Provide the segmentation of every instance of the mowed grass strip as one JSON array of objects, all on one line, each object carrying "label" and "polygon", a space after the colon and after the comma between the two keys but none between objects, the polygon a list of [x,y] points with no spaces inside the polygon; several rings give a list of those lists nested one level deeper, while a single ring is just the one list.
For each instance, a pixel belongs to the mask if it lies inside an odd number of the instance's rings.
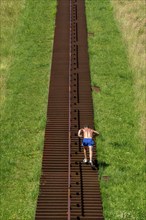
[{"label": "mowed grass strip", "polygon": [[24,0],[19,0],[21,1],[16,0],[12,0],[6,1],[8,0],[2,0],[1,3],[1,11],[0,15],[1,27],[1,44],[0,57],[1,61],[0,68],[1,73],[0,76],[0,86],[1,90],[0,101],[0,107],[2,111],[4,103],[5,102],[6,94],[6,82],[8,78],[8,71],[12,61],[13,56],[12,55],[14,47],[15,37],[16,37],[15,32],[17,26],[19,22],[19,16],[21,13],[24,7]]},{"label": "mowed grass strip", "polygon": [[134,82],[135,100],[136,110],[140,113],[139,116],[139,135],[141,139],[142,137],[143,145],[145,141],[146,143],[146,1],[144,0],[136,0],[130,1],[126,0],[126,1],[121,0],[117,1],[118,0],[112,0],[111,2],[113,6],[114,10],[115,17],[117,21],[117,23],[122,31],[122,35],[124,40],[125,40],[129,62],[133,71],[134,78]]},{"label": "mowed grass strip", "polygon": [[145,167],[144,169],[145,160],[144,147],[138,136],[138,129],[139,119],[135,104],[134,79],[133,71],[129,64],[125,44],[122,38],[122,34],[117,26],[117,23],[114,18],[113,8],[111,2],[107,0],[93,0],[95,1],[86,0],[86,9],[88,32],[90,33],[88,37],[90,64],[92,86],[96,86],[100,87],[100,92],[97,93],[93,91],[94,112],[96,129],[100,131],[101,134],[98,139],[97,144],[98,161],[100,166],[100,182],[103,202],[104,214],[106,220],[145,220],[145,212],[144,201],[145,197],[144,193],[145,189],[144,179]]},{"label": "mowed grass strip", "polygon": [[46,122],[46,116],[49,81],[49,77],[51,62],[51,58],[54,34],[54,29],[56,10],[56,1],[52,0],[47,1],[45,0],[27,0],[19,19],[19,26],[15,32],[15,36],[16,38],[13,53],[13,61],[9,69],[9,77],[6,84],[6,95],[4,109],[2,116],[1,134],[1,207],[1,219],[6,220],[10,219],[21,220],[28,220],[34,218],[40,176],[45,124]]}]

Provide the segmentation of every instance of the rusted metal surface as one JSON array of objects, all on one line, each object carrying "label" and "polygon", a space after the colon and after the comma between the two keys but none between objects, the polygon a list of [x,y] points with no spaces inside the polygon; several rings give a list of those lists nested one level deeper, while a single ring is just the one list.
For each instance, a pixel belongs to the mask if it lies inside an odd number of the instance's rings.
[{"label": "rusted metal surface", "polygon": [[[81,219],[85,220],[96,219],[102,220],[103,218],[102,204],[97,171],[92,170],[90,166],[82,163],[83,157],[81,142],[77,135],[78,129],[82,127],[86,124],[93,128],[94,127],[93,118],[93,111],[90,81],[90,75],[87,48],[87,36],[85,12],[85,5],[84,0],[58,0],[58,5],[56,19],[56,24],[54,40],[51,74],[49,93],[48,104],[47,119],[42,166],[42,173],[40,183],[40,187],[35,218],[37,220],[41,220],[46,219],[51,220],[77,220]],[[96,153],[94,147],[94,158]]]}]

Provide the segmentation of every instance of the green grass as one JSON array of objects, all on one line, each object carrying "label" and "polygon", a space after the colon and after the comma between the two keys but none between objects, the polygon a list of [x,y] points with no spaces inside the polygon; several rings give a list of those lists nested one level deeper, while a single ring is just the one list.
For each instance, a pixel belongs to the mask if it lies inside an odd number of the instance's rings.
[{"label": "green grass", "polygon": [[54,25],[56,9],[56,1],[52,0],[47,1],[45,0],[27,0],[19,16],[19,24],[14,32],[14,43],[11,55],[12,57],[12,61],[8,71],[9,76],[5,86],[6,94],[2,115],[1,136],[1,208],[1,219],[6,220],[28,220],[34,218],[41,168],[41,162],[46,115],[48,93],[49,79],[51,60],[52,46],[54,34]]},{"label": "green grass", "polygon": [[[94,33],[94,36],[90,35],[88,40],[89,46],[90,65],[92,85],[100,87],[101,91],[100,93],[93,92],[93,96],[95,120],[95,127],[101,134],[97,142],[98,158],[100,165],[101,190],[103,201],[104,215],[106,220],[145,220],[144,205],[144,201],[145,197],[144,193],[145,189],[144,178],[144,166],[145,162],[144,155],[144,149],[143,142],[138,137],[138,123],[139,116],[135,108],[134,77],[133,72],[129,64],[125,44],[122,38],[122,35],[114,18],[112,5],[109,0],[95,1],[86,0],[86,8],[88,31]],[[109,180],[104,180],[103,176],[109,176]],[[104,163],[108,165],[105,168],[103,165]]]},{"label": "green grass", "polygon": [[114,10],[114,15],[116,19],[117,23],[119,27],[122,31],[122,36],[126,44],[126,48],[130,65],[133,71],[134,78],[134,82],[135,100],[136,109],[139,113],[139,127],[138,132],[141,139],[142,137],[143,142],[146,142],[146,107],[146,98],[145,94],[146,90],[146,55],[146,40],[145,15],[146,1],[144,0],[136,1],[138,0],[128,1],[123,1],[111,0]]},{"label": "green grass", "polygon": [[1,71],[0,82],[1,93],[0,97],[0,99],[1,97],[0,104],[1,109],[4,105],[5,100],[6,96],[6,82],[8,78],[9,74],[9,68],[12,62],[13,57],[12,55],[14,47],[15,37],[16,37],[15,32],[17,26],[19,22],[19,16],[21,13],[24,7],[24,0],[19,0],[21,1],[16,0],[12,0],[6,1],[8,0],[2,0],[1,3],[1,11],[0,15],[1,27],[1,44],[0,57],[1,61],[0,70]]}]

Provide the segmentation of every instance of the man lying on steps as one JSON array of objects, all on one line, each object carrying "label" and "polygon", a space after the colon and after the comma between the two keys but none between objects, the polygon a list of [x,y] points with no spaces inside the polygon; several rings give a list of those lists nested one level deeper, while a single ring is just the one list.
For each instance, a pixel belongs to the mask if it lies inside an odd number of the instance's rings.
[{"label": "man lying on steps", "polygon": [[89,128],[88,124],[86,127],[85,125],[83,129],[82,127],[78,132],[78,135],[80,138],[83,137],[82,144],[82,145],[84,148],[84,158],[83,162],[86,163],[88,162],[87,158],[87,147],[89,147],[89,156],[90,160],[89,162],[91,165],[92,167],[93,163],[92,161],[93,153],[93,146],[94,144],[93,135],[98,135],[100,134],[96,131],[90,128]]}]

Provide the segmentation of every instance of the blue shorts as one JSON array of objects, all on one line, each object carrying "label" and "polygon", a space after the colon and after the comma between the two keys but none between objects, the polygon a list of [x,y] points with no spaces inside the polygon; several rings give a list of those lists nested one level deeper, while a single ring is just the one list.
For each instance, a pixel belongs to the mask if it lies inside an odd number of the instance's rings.
[{"label": "blue shorts", "polygon": [[82,142],[82,146],[93,146],[94,144],[94,142],[92,138],[84,138]]}]

